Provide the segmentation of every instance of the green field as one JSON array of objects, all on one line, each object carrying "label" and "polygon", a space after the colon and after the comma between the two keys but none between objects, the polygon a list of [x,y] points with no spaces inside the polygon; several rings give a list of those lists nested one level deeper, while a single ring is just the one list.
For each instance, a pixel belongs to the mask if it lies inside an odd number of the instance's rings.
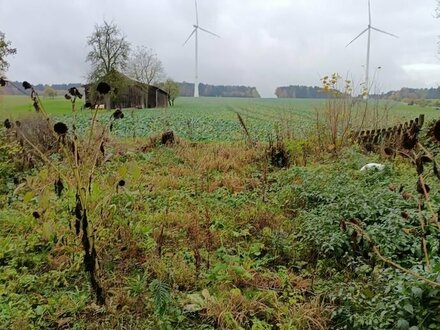
[{"label": "green field", "polygon": [[[316,114],[323,112],[325,100],[307,99],[248,99],[226,98],[182,98],[177,99],[175,106],[167,109],[160,109],[124,110],[126,115],[124,120],[116,124],[114,128],[114,134],[121,137],[147,137],[170,129],[176,132],[178,136],[195,141],[233,141],[243,139],[243,130],[237,118],[237,112],[242,116],[253,138],[259,140],[265,140],[277,131],[288,132],[290,136],[300,136],[314,125]],[[390,108],[388,121],[383,122],[385,126],[401,122],[418,117],[421,113],[425,114],[427,120],[437,118],[440,112],[429,107],[409,106],[403,103],[380,101],[378,105],[380,112],[386,106]],[[0,100],[0,118],[17,118],[34,113],[30,98],[23,96],[2,96]],[[72,119],[70,102],[61,97],[53,99],[42,99],[45,109],[57,119],[71,123]],[[80,129],[87,129],[91,116],[90,110],[78,111],[78,125]],[[371,112],[377,105],[376,101],[371,101]],[[104,110],[100,113],[104,117],[112,113]],[[77,102],[77,109],[81,108],[82,102]]]}]

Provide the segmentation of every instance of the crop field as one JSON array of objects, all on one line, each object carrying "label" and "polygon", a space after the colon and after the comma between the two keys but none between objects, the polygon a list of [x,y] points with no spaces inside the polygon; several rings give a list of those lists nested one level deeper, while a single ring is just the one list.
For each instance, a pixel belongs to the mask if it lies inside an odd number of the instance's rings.
[{"label": "crop field", "polygon": [[[77,112],[72,115],[70,102],[61,97],[41,100],[50,117],[35,115],[29,96],[1,96],[0,101],[0,247],[0,329],[76,329],[229,330],[394,329],[405,330],[440,329],[440,224],[438,220],[440,205],[440,122],[432,124],[440,112],[401,103],[372,102],[371,109],[388,125],[413,119],[424,113],[427,125],[414,129],[416,138],[409,136],[390,145],[392,152],[387,155],[382,147],[367,149],[335,131],[337,144],[331,138],[331,126],[319,127],[326,132],[317,138],[316,116],[325,116],[329,106],[324,100],[274,99],[178,98],[175,106],[167,109],[131,109],[99,111],[97,121],[92,121],[91,110],[81,110],[81,102],[77,102]],[[359,171],[367,162],[384,164],[384,170]],[[246,136],[237,114],[241,116],[254,143],[244,143]],[[164,142],[162,132],[173,130],[179,138]],[[268,143],[269,135],[281,134],[276,143]]]},{"label": "crop field", "polygon": [[[243,139],[243,130],[237,116],[237,112],[241,115],[253,139],[264,141],[277,132],[299,137],[312,128],[317,115],[323,112],[325,100],[311,99],[248,99],[226,98],[178,98],[175,106],[167,109],[124,109],[125,120],[114,125],[113,135],[126,138],[135,137],[147,137],[168,130],[172,130],[180,137],[195,141],[235,141]],[[410,106],[399,102],[370,101],[372,110],[377,107],[381,113],[385,107],[389,108],[387,120],[383,120],[385,126],[406,121],[418,117],[421,112],[425,114],[427,120],[434,119],[440,116],[440,111],[428,107]],[[0,100],[0,118],[17,118],[34,112],[31,101],[27,96],[2,96]],[[70,102],[61,97],[54,98],[42,98],[46,110],[56,118],[69,123],[73,122]],[[82,103],[77,101],[78,114],[76,119],[78,128],[82,130],[86,130],[92,117],[90,110],[80,110]],[[111,111],[101,110],[100,117],[104,120],[111,115]]]}]

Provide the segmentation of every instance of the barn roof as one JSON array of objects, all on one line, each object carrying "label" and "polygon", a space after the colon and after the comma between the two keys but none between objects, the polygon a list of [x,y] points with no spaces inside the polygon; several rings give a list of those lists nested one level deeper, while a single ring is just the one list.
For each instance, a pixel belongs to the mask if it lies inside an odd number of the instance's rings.
[{"label": "barn roof", "polygon": [[[146,84],[131,78],[124,74],[114,69],[108,73],[102,78],[100,80],[108,83],[112,86],[111,82],[113,81],[124,82],[124,85],[128,87],[136,87],[145,91],[146,93],[147,89],[157,91],[155,90],[159,90],[160,92],[168,95],[168,93],[164,90],[158,87],[153,85],[149,85],[149,86]],[[88,87],[93,84],[89,83],[84,85],[84,87]]]}]

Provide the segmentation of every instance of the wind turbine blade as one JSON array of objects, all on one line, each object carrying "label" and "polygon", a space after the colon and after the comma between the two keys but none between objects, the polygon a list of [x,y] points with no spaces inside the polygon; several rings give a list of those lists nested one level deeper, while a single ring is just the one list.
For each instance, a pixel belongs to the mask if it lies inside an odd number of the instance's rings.
[{"label": "wind turbine blade", "polygon": [[191,33],[184,43],[183,44],[184,47],[186,44],[194,34],[195,33],[197,28],[195,28]]},{"label": "wind turbine blade", "polygon": [[368,31],[369,27],[368,27],[365,29],[360,33],[351,41],[345,46],[347,47],[360,37],[361,35]]},{"label": "wind turbine blade", "polygon": [[195,0],[195,4],[196,16],[196,24],[198,27],[199,23],[198,12],[197,0]]},{"label": "wind turbine blade", "polygon": [[393,34],[379,29],[371,26],[372,29],[379,32],[392,36],[396,38],[400,38],[398,36]]},{"label": "wind turbine blade", "polygon": [[203,31],[219,38],[220,38],[220,36],[203,28],[199,27],[198,28]]},{"label": "wind turbine blade", "polygon": [[371,7],[370,0],[368,0],[368,4],[369,16],[369,26],[371,26]]}]

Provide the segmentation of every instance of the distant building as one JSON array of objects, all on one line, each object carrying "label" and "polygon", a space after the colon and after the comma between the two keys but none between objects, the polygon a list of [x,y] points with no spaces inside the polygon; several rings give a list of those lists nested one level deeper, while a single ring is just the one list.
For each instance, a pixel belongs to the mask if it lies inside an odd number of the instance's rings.
[{"label": "distant building", "polygon": [[84,86],[85,90],[85,101],[94,105],[105,104],[106,109],[123,108],[164,108],[168,107],[168,102],[169,96],[167,92],[155,86],[150,85],[150,86],[132,79],[121,73],[115,70],[114,70],[98,81],[101,82],[105,82],[111,86],[111,92],[105,95],[99,95],[96,91],[95,84],[88,84]]}]

